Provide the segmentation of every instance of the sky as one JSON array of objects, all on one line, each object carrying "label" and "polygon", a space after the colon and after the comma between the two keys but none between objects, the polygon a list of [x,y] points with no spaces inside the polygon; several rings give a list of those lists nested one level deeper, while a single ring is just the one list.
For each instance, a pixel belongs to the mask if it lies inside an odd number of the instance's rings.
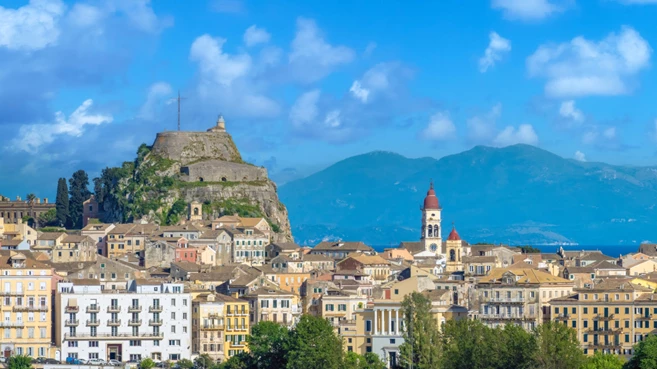
[{"label": "sky", "polygon": [[0,11],[0,194],[14,198],[32,192],[41,197],[54,197],[57,180],[83,168],[93,179],[102,168],[133,159],[140,143],[152,144],[156,132],[177,129],[177,93],[181,94],[181,124],[183,130],[206,130],[221,113],[245,160],[265,167],[279,184],[309,174],[342,159],[375,150],[393,151],[409,157],[441,157],[484,145],[500,147],[518,143],[532,144],[570,159],[626,165],[657,165],[657,75],[653,66],[657,35],[657,0],[485,0],[397,1],[269,1],[225,0],[171,1],[126,0],[83,1],[43,0],[1,0]]}]

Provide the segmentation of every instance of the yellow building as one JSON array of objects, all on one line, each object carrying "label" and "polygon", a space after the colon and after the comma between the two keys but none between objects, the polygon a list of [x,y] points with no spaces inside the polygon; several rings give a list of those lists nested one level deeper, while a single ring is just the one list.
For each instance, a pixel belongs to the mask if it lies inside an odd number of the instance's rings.
[{"label": "yellow building", "polygon": [[578,338],[585,353],[591,355],[597,352],[613,353],[627,355],[632,355],[632,347],[657,329],[657,294],[653,294],[653,289],[636,284],[629,279],[609,278],[593,285],[589,288],[576,290],[572,295],[551,300],[552,320],[562,322],[577,331]]},{"label": "yellow building", "polygon": [[12,251],[0,251],[0,297],[2,301],[0,308],[2,315],[0,322],[0,354],[5,357],[12,355],[26,355],[34,358],[41,357],[54,358],[56,349],[51,346],[52,339],[51,334],[52,325],[51,312],[51,296],[52,270],[49,266],[28,257],[23,253]]},{"label": "yellow building", "polygon": [[298,295],[300,294],[300,290],[304,282],[310,278],[310,272],[300,273],[293,273],[273,272],[275,273],[266,272],[266,277],[270,280],[277,283],[280,289],[284,291],[293,293]]},{"label": "yellow building", "polygon": [[246,350],[246,336],[250,333],[249,316],[249,307],[247,302],[230,296],[213,293],[205,293],[194,298],[192,311],[193,323],[192,331],[193,345],[192,350],[195,355],[207,354],[215,360],[224,361],[237,354]]}]

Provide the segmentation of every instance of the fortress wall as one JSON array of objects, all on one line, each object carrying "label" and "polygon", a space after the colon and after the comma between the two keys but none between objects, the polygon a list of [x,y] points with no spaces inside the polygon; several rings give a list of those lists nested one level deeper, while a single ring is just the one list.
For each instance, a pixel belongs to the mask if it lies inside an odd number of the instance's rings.
[{"label": "fortress wall", "polygon": [[210,160],[191,164],[180,169],[184,173],[181,179],[192,182],[198,182],[201,178],[205,182],[241,182],[260,181],[267,180],[267,172],[265,168],[250,165],[233,163],[216,160]]},{"label": "fortress wall", "polygon": [[196,132],[172,131],[158,133],[152,148],[153,153],[162,157],[186,163],[201,159],[213,158],[228,161],[241,161],[241,157],[230,135],[225,132]]}]

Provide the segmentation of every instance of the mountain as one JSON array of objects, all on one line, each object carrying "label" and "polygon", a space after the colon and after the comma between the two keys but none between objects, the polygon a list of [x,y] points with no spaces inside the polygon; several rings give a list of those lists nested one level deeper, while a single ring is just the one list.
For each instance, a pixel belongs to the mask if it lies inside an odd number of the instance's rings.
[{"label": "mountain", "polygon": [[219,216],[238,214],[243,217],[265,217],[270,224],[276,241],[290,241],[292,237],[286,208],[278,199],[276,184],[268,178],[267,169],[245,162],[225,126],[225,122],[221,116],[216,125],[203,132],[173,131],[158,133],[152,147],[142,144],[137,151],[137,158],[132,162],[125,162],[121,167],[104,169],[100,177],[94,180],[95,194],[101,210],[101,220],[105,222],[128,221],[153,221],[163,224],[176,224],[186,218],[192,201],[202,203],[201,218],[213,219]]},{"label": "mountain", "polygon": [[308,177],[287,183],[279,188],[280,199],[287,205],[297,242],[311,245],[323,239],[362,240],[373,245],[395,245],[402,241],[418,240],[420,231],[420,206],[432,179],[443,210],[443,228],[446,232],[453,221],[462,237],[470,242],[489,242],[519,244],[574,243],[590,245],[608,245],[624,243],[636,243],[657,238],[654,222],[657,215],[657,168],[620,166],[571,160],[529,145],[516,145],[503,148],[479,146],[467,151],[438,159],[428,158],[410,159],[391,152],[374,152],[346,159]]}]

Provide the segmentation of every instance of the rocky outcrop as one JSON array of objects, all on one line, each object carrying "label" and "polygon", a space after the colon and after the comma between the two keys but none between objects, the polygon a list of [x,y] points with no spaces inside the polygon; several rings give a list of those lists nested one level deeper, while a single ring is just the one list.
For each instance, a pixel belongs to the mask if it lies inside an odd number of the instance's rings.
[{"label": "rocky outcrop", "polygon": [[183,165],[194,162],[211,159],[216,159],[228,162],[242,163],[242,159],[240,154],[230,135],[226,132],[198,132],[173,131],[158,133],[152,147],[152,153],[166,159],[173,160]]}]

